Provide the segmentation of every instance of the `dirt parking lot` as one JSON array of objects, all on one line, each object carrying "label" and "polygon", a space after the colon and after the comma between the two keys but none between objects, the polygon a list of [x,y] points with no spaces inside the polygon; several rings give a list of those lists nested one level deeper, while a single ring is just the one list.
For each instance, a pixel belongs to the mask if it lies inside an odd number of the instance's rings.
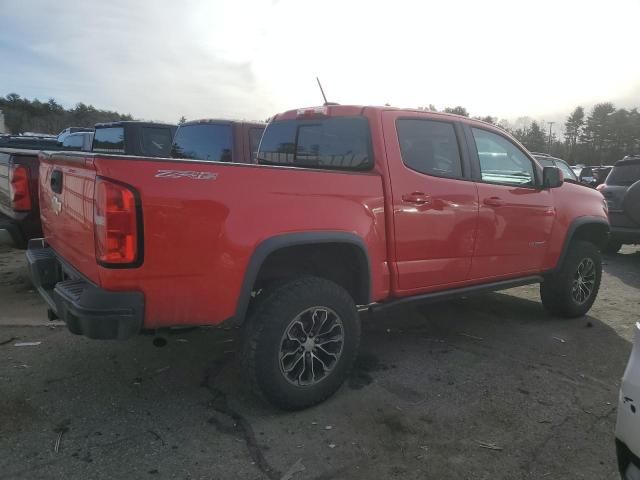
[{"label": "dirt parking lot", "polygon": [[[295,414],[277,411],[247,391],[233,355],[237,343],[229,333],[210,329],[172,332],[163,348],[154,347],[151,337],[143,336],[124,342],[99,342],[71,335],[62,324],[46,322],[45,307],[24,279],[23,251],[0,250],[0,478],[39,478],[328,479],[617,479],[613,435],[618,387],[630,349],[632,327],[640,310],[640,251],[626,246],[619,255],[606,258],[602,290],[589,316],[568,321],[547,316],[539,303],[537,287],[526,287],[442,304],[397,310],[383,317],[365,318],[362,352],[350,380],[335,396],[319,406]],[[18,342],[42,342],[34,346],[14,346]]]}]

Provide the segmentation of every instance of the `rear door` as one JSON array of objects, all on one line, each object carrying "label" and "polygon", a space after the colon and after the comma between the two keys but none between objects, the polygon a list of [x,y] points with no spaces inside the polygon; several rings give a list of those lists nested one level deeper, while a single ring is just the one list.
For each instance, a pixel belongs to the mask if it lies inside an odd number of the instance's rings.
[{"label": "rear door", "polygon": [[471,179],[469,165],[465,160],[462,131],[455,121],[425,114],[387,111],[382,113],[384,136],[391,181],[395,236],[395,249],[398,291],[402,294],[417,293],[465,281],[468,277],[472,258],[478,212],[477,191],[475,184]]},{"label": "rear door", "polygon": [[465,126],[470,150],[473,156],[479,199],[479,210],[478,227],[470,278],[477,279],[513,276],[540,271],[553,225],[555,213],[552,196],[549,190],[540,188],[541,178],[534,162],[511,139],[493,130]]}]

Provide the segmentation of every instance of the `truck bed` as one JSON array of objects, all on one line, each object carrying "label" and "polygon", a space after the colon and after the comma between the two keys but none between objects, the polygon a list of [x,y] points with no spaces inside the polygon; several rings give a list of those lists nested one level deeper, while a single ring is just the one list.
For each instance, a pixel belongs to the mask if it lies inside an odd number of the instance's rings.
[{"label": "truck bed", "polygon": [[[295,168],[183,160],[137,158],[133,163],[126,157],[69,153],[41,153],[40,194],[45,242],[61,257],[90,282],[108,291],[126,291],[142,289],[145,299],[144,327],[149,328],[185,324],[219,324],[235,315],[240,290],[250,259],[263,240],[288,232],[324,232],[328,230],[354,234],[367,241],[373,283],[371,289],[374,299],[384,297],[388,291],[388,276],[382,178],[376,173],[346,173]],[[96,177],[125,182],[137,191],[141,208],[144,251],[137,268],[116,269],[99,265],[95,259],[93,191]],[[62,172],[62,194],[52,192],[51,176],[54,169]],[[58,213],[52,202],[60,202]]]}]

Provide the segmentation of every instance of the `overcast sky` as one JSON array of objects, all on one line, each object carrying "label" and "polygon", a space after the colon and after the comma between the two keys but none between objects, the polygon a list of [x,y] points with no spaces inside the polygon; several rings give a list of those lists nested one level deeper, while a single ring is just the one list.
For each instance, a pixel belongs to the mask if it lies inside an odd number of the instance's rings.
[{"label": "overcast sky", "polygon": [[319,104],[322,100],[314,79],[319,75],[331,102],[419,107],[433,104],[439,107],[463,105],[474,115],[492,115],[510,119],[525,115],[540,119],[562,119],[573,107],[611,100],[618,106],[640,106],[640,64],[638,60],[640,0],[576,1],[541,0],[524,2],[513,0],[385,2],[336,0],[301,1],[127,0],[92,1],[88,0],[0,0],[0,96],[11,92],[44,100],[53,97],[67,107],[81,101],[143,118],[176,122],[182,114],[189,119],[208,117],[263,119],[281,110]]}]

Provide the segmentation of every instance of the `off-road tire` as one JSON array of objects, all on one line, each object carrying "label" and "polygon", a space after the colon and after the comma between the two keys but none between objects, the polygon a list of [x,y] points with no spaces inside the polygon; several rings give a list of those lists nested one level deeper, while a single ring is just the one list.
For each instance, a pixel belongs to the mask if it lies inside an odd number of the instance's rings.
[{"label": "off-road tire", "polygon": [[[568,318],[581,316],[587,313],[596,299],[602,277],[602,264],[600,251],[594,244],[582,240],[572,241],[563,263],[557,271],[546,276],[540,287],[541,300],[545,309],[550,313]],[[593,262],[595,275],[590,295],[581,302],[577,301],[574,295],[574,291],[576,276],[579,267],[585,259],[589,259]]]},{"label": "off-road tire", "polygon": [[[243,339],[242,363],[247,377],[253,390],[262,395],[271,403],[284,410],[296,410],[306,408],[321,402],[333,394],[344,382],[357,355],[360,341],[360,321],[354,301],[345,289],[328,280],[311,276],[303,276],[278,285],[270,291],[267,288],[259,300],[246,324]],[[343,327],[343,343],[341,353],[332,370],[317,384],[305,386],[294,385],[287,380],[281,368],[279,355],[283,336],[293,319],[302,312],[313,307],[327,307],[339,316]]]}]

